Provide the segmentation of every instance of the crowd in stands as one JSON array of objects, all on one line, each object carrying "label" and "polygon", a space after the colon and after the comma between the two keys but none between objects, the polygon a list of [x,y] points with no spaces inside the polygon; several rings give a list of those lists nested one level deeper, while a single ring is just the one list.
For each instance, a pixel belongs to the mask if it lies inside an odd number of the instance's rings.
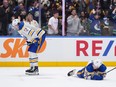
[{"label": "crowd in stands", "polygon": [[[21,17],[19,18],[23,21],[26,20],[30,23],[32,22],[32,24],[36,22],[36,25],[39,27],[41,23],[41,28],[45,30],[46,31],[48,35],[62,35],[62,26],[65,26],[65,35],[68,36],[115,36],[116,34],[116,0],[65,0],[65,25],[62,25],[62,0],[41,0],[41,4],[40,6],[39,0],[0,0],[0,36],[19,36],[18,32],[12,28],[11,21],[15,18]],[[40,15],[39,8],[41,5],[41,22],[39,25],[39,17]],[[34,21],[33,23],[32,21],[33,19]]]},{"label": "crowd in stands", "polygon": [[[100,36],[115,36],[116,34],[116,0],[72,0],[74,1],[70,0],[67,0],[66,5],[67,3],[66,7],[67,23],[67,33],[70,33],[70,35],[83,35],[81,36],[85,35]],[[72,18],[72,22],[70,25],[71,20]],[[75,27],[76,27],[78,28],[76,29]],[[71,11],[71,16],[70,14]],[[77,23],[78,25],[76,25]],[[75,25],[77,26],[73,26]],[[75,11],[77,12],[74,12]]]}]

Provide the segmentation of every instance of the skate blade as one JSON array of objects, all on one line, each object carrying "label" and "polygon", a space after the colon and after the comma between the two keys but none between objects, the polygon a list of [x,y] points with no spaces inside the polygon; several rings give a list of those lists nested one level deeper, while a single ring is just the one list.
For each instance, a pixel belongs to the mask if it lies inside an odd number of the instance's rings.
[{"label": "skate blade", "polygon": [[37,72],[31,73],[27,72],[24,74],[29,75],[39,75],[39,73]]}]

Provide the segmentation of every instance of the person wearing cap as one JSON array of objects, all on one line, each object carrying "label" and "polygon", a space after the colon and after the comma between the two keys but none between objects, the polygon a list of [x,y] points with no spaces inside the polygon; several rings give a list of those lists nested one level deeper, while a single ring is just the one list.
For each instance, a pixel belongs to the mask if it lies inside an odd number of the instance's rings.
[{"label": "person wearing cap", "polygon": [[87,66],[86,66],[80,70],[78,71],[75,69],[69,72],[68,75],[69,76],[75,75],[80,78],[83,78],[87,80],[103,80],[105,78],[106,74],[105,72],[107,68],[100,59],[95,59],[97,60],[93,60],[88,63]]}]

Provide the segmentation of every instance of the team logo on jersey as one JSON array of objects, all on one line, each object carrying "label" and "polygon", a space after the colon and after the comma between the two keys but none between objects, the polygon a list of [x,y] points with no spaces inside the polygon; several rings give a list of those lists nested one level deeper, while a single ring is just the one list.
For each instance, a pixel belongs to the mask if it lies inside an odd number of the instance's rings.
[{"label": "team logo on jersey", "polygon": [[95,24],[94,29],[98,31],[100,30],[100,26],[97,24]]},{"label": "team logo on jersey", "polygon": [[39,15],[39,12],[37,10],[34,15],[36,17],[40,16]]}]

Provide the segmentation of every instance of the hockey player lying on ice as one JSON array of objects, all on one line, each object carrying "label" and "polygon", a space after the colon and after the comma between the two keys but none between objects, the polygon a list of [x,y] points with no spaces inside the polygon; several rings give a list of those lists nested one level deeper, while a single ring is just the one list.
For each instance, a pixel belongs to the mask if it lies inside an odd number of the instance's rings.
[{"label": "hockey player lying on ice", "polygon": [[32,25],[31,25],[25,21],[20,21],[20,19],[14,19],[12,22],[12,27],[13,25],[14,29],[16,29],[23,38],[26,39],[27,43],[27,44],[29,47],[28,52],[29,50],[29,55],[30,69],[26,70],[25,73],[29,75],[38,75],[39,74],[38,69],[38,57],[36,52],[40,49],[45,39],[46,35],[45,36],[45,31],[39,28]]},{"label": "hockey player lying on ice", "polygon": [[66,75],[71,76],[75,75],[80,78],[83,78],[91,80],[103,80],[106,75],[105,70],[106,72],[106,66],[102,63],[103,62],[99,59],[96,60],[92,60],[92,61],[88,63],[89,64],[80,70],[76,72],[76,69],[75,69],[71,71]]}]

